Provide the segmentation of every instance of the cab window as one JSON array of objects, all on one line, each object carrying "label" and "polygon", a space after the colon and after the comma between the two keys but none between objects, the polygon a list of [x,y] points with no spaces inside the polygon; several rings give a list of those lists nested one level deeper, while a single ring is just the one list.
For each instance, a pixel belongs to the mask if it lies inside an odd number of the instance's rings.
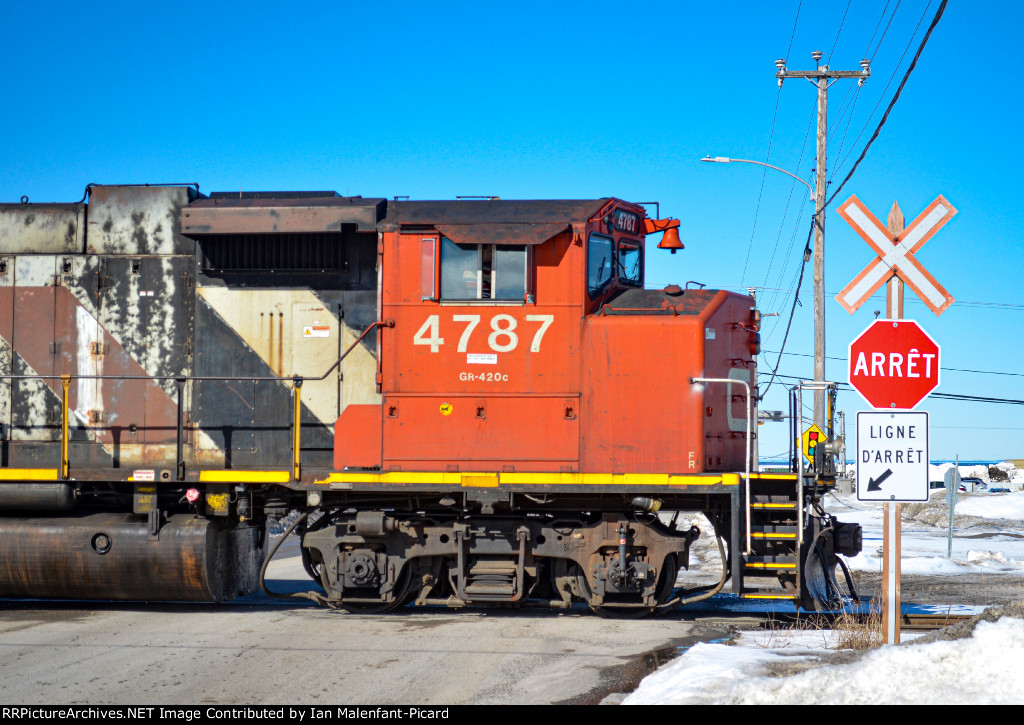
[{"label": "cab window", "polygon": [[624,240],[619,243],[618,254],[618,273],[620,281],[625,284],[635,286],[642,286],[642,252],[639,244],[630,240]]},{"label": "cab window", "polygon": [[609,284],[613,276],[613,239],[603,235],[592,233],[589,238],[588,247],[588,290],[591,297],[595,296]]},{"label": "cab window", "polygon": [[469,245],[459,244],[446,237],[442,237],[441,264],[441,300],[493,300],[523,302],[526,293],[527,273],[527,250],[526,246],[506,245]]}]

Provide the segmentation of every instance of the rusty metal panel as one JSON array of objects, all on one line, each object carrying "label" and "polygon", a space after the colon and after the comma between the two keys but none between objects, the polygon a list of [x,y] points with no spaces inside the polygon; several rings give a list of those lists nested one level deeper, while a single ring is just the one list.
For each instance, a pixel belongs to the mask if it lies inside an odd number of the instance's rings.
[{"label": "rusty metal panel", "polygon": [[181,211],[181,231],[187,235],[340,232],[343,225],[355,225],[359,231],[375,231],[377,222],[383,215],[386,200],[341,197],[285,199],[249,198],[232,199],[220,197],[195,201]]},{"label": "rusty metal panel", "polygon": [[44,254],[77,253],[83,250],[85,204],[0,204],[0,253],[23,253]]},{"label": "rusty metal panel", "polygon": [[91,188],[85,249],[88,253],[119,255],[149,255],[195,254],[195,242],[180,233],[180,211],[197,195],[193,187],[175,186],[95,186]]},{"label": "rusty metal panel", "polygon": [[[173,381],[126,380],[125,376],[187,375],[190,369],[188,341],[192,329],[189,275],[195,263],[192,257],[137,258],[84,255],[18,256],[14,271],[15,286],[0,287],[0,297],[9,297],[10,323],[0,324],[0,335],[13,350],[11,365],[16,374],[73,375],[69,390],[69,426],[71,442],[91,444],[92,451],[82,451],[91,461],[106,460],[116,467],[141,464],[151,467],[173,465],[176,451],[177,391]],[[44,380],[24,380],[14,383],[10,425],[15,441],[55,441],[59,427],[60,380]],[[148,286],[158,291],[154,296],[139,294]],[[95,376],[122,376],[122,379],[99,379]],[[147,265],[155,268],[147,282]],[[138,275],[132,272],[133,263],[138,265]]]},{"label": "rusty metal panel", "polygon": [[542,244],[558,234],[571,228],[568,223],[532,224],[497,224],[482,223],[457,225],[440,224],[436,226],[440,233],[460,244],[533,245]]},{"label": "rusty metal panel", "polygon": [[[7,341],[13,349],[12,372],[19,375],[54,375],[55,359],[61,344],[54,336],[54,321],[56,297],[57,264],[61,258],[50,255],[27,255],[14,258],[14,283],[12,298],[12,323]],[[11,397],[11,439],[25,441],[52,441],[59,434],[59,400],[51,386],[55,381],[45,381],[38,379],[26,379],[13,382]]]}]

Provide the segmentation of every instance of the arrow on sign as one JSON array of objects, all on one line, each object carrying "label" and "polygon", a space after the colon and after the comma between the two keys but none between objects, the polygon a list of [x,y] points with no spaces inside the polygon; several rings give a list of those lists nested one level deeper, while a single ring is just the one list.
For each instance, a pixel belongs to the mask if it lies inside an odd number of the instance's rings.
[{"label": "arrow on sign", "polygon": [[893,472],[891,469],[888,469],[876,479],[869,479],[867,490],[869,491],[877,491],[881,490],[881,483],[891,476]]}]

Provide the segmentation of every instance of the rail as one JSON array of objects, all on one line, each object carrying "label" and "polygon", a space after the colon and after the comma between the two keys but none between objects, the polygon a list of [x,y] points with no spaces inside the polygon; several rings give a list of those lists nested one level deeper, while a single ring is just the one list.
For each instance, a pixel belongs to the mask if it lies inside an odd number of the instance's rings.
[{"label": "rail", "polygon": [[304,382],[315,382],[325,380],[362,341],[372,331],[379,327],[394,327],[394,320],[376,320],[370,324],[321,376],[213,376],[167,375],[159,376],[133,375],[7,374],[0,373],[0,380],[60,380],[61,389],[60,476],[62,480],[69,480],[71,468],[69,454],[69,389],[72,380],[115,380],[174,381],[177,389],[176,464],[177,481],[185,480],[184,446],[184,385],[189,382],[235,382],[242,381],[263,382],[286,382],[292,385],[293,397],[291,474],[294,481],[301,480],[301,389]]}]

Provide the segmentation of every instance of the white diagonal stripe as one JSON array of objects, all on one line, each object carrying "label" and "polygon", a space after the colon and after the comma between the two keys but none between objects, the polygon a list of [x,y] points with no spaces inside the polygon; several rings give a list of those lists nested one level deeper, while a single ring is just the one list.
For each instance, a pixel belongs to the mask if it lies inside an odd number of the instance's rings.
[{"label": "white diagonal stripe", "polygon": [[889,273],[889,269],[881,263],[880,259],[877,258],[870,263],[867,273],[854,285],[850,288],[843,297],[847,307],[852,308],[860,304],[868,295],[875,284]]},{"label": "white diagonal stripe", "polygon": [[[897,269],[901,277],[910,284],[935,307],[940,307],[946,300],[945,295],[913,264],[907,259],[907,255],[922,237],[926,234],[948,213],[948,209],[940,204],[914,227],[906,237],[896,244],[891,246],[886,254],[844,295],[844,301],[851,307],[867,294],[874,285],[887,274],[889,269]],[[871,239],[883,249],[892,242],[872,223],[864,212],[854,204],[850,204],[844,211]]]},{"label": "white diagonal stripe", "polygon": [[[847,307],[852,308],[862,303],[876,284],[889,273],[889,268],[876,261],[869,265],[865,274],[857,283],[849,288],[843,298]],[[851,202],[843,211],[848,216],[849,220],[870,237],[879,248],[885,250],[892,244],[891,240],[881,232],[878,228],[857,204]]]},{"label": "white diagonal stripe", "polygon": [[873,240],[878,247],[884,250],[888,249],[892,244],[892,240],[876,226],[866,214],[855,204],[851,203],[844,211],[850,219],[852,221]]},{"label": "white diagonal stripe", "polygon": [[923,236],[938,224],[941,220],[950,211],[944,206],[940,204],[932,211],[926,217],[907,234],[903,241],[907,246],[907,250],[912,249]]},{"label": "white diagonal stripe", "polygon": [[900,275],[910,284],[914,285],[920,294],[924,295],[933,306],[940,307],[945,301],[945,295],[914,265],[907,260],[906,256],[917,242],[940,221],[949,211],[940,204],[920,222],[907,236],[894,246],[882,259],[883,264],[894,268],[898,267]]}]

